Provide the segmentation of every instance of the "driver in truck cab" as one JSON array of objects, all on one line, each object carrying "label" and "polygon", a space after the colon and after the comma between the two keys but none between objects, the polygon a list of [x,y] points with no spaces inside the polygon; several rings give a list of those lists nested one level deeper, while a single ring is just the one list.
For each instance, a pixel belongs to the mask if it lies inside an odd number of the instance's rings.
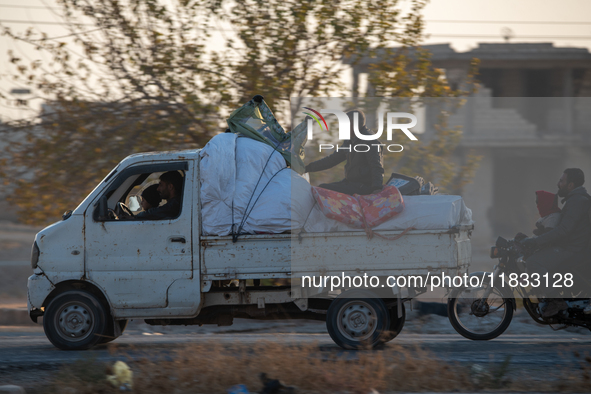
[{"label": "driver in truck cab", "polygon": [[134,216],[135,219],[146,220],[154,220],[171,219],[176,217],[179,215],[181,206],[181,196],[183,181],[183,176],[177,171],[170,171],[161,175],[157,190],[161,198],[167,201],[165,205],[153,207],[147,210],[141,212]]},{"label": "driver in truck cab", "polygon": [[142,192],[141,197],[141,206],[144,211],[154,208],[159,206],[162,199],[157,189],[159,185],[151,185]]}]

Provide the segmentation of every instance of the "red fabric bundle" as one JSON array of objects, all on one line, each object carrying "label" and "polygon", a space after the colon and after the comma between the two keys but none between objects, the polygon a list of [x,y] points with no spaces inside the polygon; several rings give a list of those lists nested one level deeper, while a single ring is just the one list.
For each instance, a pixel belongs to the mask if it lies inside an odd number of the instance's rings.
[{"label": "red fabric bundle", "polygon": [[558,203],[556,194],[545,191],[536,191],[537,200],[536,200],[538,211],[541,217],[544,217],[554,213],[560,212],[562,210],[558,207]]},{"label": "red fabric bundle", "polygon": [[381,192],[377,194],[365,195],[349,195],[317,187],[312,187],[313,194],[321,210],[326,217],[339,221],[355,228],[369,228],[374,227],[382,223],[403,211],[404,205],[402,196],[397,188],[393,186],[385,186]]}]

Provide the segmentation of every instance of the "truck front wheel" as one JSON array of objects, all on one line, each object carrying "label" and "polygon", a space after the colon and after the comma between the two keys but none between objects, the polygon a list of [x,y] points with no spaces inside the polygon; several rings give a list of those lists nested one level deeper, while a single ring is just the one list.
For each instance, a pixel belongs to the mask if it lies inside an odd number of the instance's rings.
[{"label": "truck front wheel", "polygon": [[89,349],[102,341],[107,315],[104,308],[94,295],[85,291],[67,291],[55,297],[46,308],[43,320],[45,334],[53,345],[62,350],[80,350]]},{"label": "truck front wheel", "polygon": [[[390,317],[389,312],[383,300],[376,298],[357,298],[355,294],[350,294],[345,297],[335,299],[331,304],[327,312],[327,329],[329,334],[335,343],[345,349],[354,349],[373,348],[383,343],[388,339],[386,335],[390,328]],[[361,297],[367,294],[359,294]]]}]

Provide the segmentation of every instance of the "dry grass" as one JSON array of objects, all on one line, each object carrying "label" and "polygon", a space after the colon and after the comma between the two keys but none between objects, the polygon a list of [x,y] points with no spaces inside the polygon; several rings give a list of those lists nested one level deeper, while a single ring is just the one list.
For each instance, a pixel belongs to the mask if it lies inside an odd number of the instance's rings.
[{"label": "dry grass", "polygon": [[[239,384],[245,384],[251,392],[259,392],[263,386],[258,375],[264,371],[270,378],[278,379],[287,386],[297,386],[297,393],[367,393],[372,389],[382,392],[389,391],[440,391],[464,390],[471,386],[467,369],[441,362],[420,349],[411,351],[398,347],[389,347],[384,351],[334,352],[321,351],[317,346],[288,346],[271,343],[259,343],[252,346],[191,345],[164,360],[156,361],[152,357],[130,363],[134,372],[134,393],[226,393],[229,387]],[[103,393],[118,391],[109,386],[100,376],[106,375],[107,367],[93,362],[90,366],[79,363],[75,366],[70,366],[56,377],[52,392]]]},{"label": "dry grass", "polygon": [[[581,356],[581,369],[570,369],[562,375],[561,379],[552,381],[536,379],[525,372],[511,383],[505,374],[507,367],[514,370],[520,367],[507,363],[481,370],[476,377],[474,368],[448,363],[437,359],[427,352],[418,348],[411,350],[389,345],[386,350],[349,352],[320,350],[318,346],[287,346],[274,343],[258,343],[252,346],[190,345],[174,354],[150,356],[129,363],[134,373],[134,393],[227,393],[228,388],[238,384],[245,384],[251,393],[257,393],[263,388],[259,376],[264,371],[270,378],[278,379],[287,386],[296,386],[296,393],[368,393],[373,389],[381,393],[405,391],[412,392],[430,391],[439,392],[476,391],[590,392],[591,387],[591,357]],[[58,374],[54,382],[48,389],[51,393],[114,393],[119,391],[104,380],[109,371],[108,365],[89,360],[67,367]],[[116,345],[111,345],[112,353],[121,355],[116,351]]]},{"label": "dry grass", "polygon": [[571,368],[563,370],[563,378],[556,386],[557,391],[564,392],[591,392],[591,356],[586,353],[582,355],[579,352],[575,351],[573,353],[579,364],[578,368]]}]

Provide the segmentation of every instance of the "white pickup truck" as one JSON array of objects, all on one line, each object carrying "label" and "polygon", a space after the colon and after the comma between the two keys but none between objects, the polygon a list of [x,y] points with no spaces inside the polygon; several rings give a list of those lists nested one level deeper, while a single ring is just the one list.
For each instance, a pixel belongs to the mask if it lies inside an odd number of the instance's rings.
[{"label": "white pickup truck", "polygon": [[[298,277],[305,275],[360,275],[368,264],[373,268],[371,274],[381,277],[407,275],[461,275],[467,271],[471,256],[470,239],[471,226],[437,230],[412,230],[395,241],[374,237],[369,241],[364,231],[312,234],[263,234],[243,235],[234,243],[231,236],[204,236],[201,231],[200,188],[200,156],[198,150],[138,154],[127,157],[90,193],[74,211],[65,213],[63,219],[36,234],[32,255],[33,274],[28,281],[28,310],[34,322],[42,315],[45,333],[51,342],[60,349],[85,349],[114,339],[121,335],[129,319],[142,319],[154,325],[232,324],[233,318],[272,319],[314,319],[326,321],[329,333],[338,345],[347,348],[378,345],[395,337],[401,330],[405,320],[404,302],[424,291],[424,287],[404,289],[393,287],[384,292],[345,288],[334,290],[301,286]],[[184,176],[181,210],[177,217],[157,220],[116,220],[106,212],[112,210],[123,216],[128,204],[133,209],[137,204],[135,196],[158,179],[159,174],[179,170]],[[292,271],[293,245],[297,245],[298,273]],[[382,234],[391,237],[402,232],[388,231]]]}]

